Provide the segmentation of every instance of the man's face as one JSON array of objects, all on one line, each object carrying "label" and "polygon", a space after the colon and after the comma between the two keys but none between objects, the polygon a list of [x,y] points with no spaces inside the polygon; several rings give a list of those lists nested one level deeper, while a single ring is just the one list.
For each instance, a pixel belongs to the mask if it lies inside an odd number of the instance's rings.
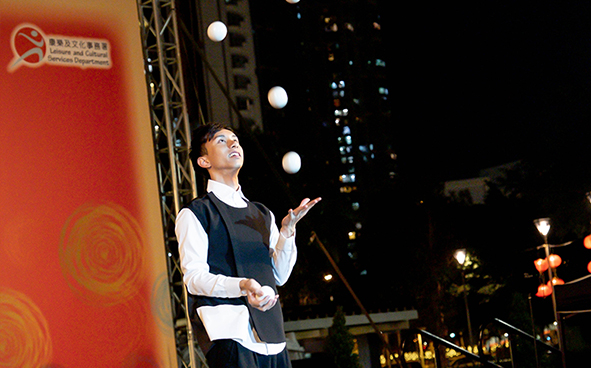
[{"label": "man's face", "polygon": [[233,170],[238,170],[242,167],[244,160],[243,150],[239,143],[238,137],[232,132],[226,129],[222,129],[214,135],[214,137],[209,141],[204,144],[208,154],[201,156],[198,160],[199,165],[209,170],[216,170],[220,171]]}]

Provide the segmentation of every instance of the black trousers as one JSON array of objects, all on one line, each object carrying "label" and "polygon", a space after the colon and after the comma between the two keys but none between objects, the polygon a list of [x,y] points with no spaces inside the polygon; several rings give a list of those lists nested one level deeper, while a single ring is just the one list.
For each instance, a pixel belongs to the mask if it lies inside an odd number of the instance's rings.
[{"label": "black trousers", "polygon": [[207,361],[210,368],[291,368],[291,365],[288,353],[287,348],[277,355],[263,355],[250,351],[232,339],[214,340],[213,345],[206,355]]}]

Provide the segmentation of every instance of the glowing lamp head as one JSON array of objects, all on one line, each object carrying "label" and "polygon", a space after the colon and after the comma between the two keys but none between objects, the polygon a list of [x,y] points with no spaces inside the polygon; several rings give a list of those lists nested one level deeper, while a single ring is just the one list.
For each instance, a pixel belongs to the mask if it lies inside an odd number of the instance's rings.
[{"label": "glowing lamp head", "polygon": [[463,266],[465,262],[466,258],[466,250],[464,249],[460,249],[455,252],[454,257],[458,263],[459,265]]},{"label": "glowing lamp head", "polygon": [[591,249],[591,235],[589,235],[584,238],[584,247],[587,249]]},{"label": "glowing lamp head", "polygon": [[550,219],[548,218],[542,218],[534,220],[534,223],[537,229],[542,236],[546,237],[548,234],[551,226],[550,223]]}]

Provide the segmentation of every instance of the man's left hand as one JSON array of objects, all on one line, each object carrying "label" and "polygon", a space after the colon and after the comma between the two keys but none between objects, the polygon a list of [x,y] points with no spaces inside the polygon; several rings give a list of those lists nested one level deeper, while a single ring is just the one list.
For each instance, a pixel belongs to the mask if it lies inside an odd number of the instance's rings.
[{"label": "man's left hand", "polygon": [[280,233],[286,238],[293,236],[297,222],[303,218],[313,206],[317,204],[322,198],[319,197],[311,201],[309,198],[305,198],[296,209],[290,209],[287,216],[282,219],[281,224],[281,228]]}]

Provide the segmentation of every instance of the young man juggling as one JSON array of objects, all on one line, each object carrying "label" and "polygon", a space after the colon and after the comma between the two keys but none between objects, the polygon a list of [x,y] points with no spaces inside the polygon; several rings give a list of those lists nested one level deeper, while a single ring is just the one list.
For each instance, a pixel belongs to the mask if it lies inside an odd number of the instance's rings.
[{"label": "young man juggling", "polygon": [[194,200],[179,212],[176,222],[176,230],[185,285],[195,301],[195,308],[211,343],[205,354],[210,368],[227,367],[252,368],[282,368],[291,367],[286,347],[281,308],[277,295],[272,296],[264,293],[262,286],[270,286],[276,294],[276,286],[281,286],[287,281],[296,262],[295,226],[320,199],[304,199],[297,208],[289,210],[278,228],[273,213],[263,205],[246,199],[239,184],[238,174],[244,163],[244,153],[237,136],[231,129],[219,124],[208,124],[198,127],[194,132],[191,149],[191,159],[196,170],[205,170],[209,176],[206,195]]}]

